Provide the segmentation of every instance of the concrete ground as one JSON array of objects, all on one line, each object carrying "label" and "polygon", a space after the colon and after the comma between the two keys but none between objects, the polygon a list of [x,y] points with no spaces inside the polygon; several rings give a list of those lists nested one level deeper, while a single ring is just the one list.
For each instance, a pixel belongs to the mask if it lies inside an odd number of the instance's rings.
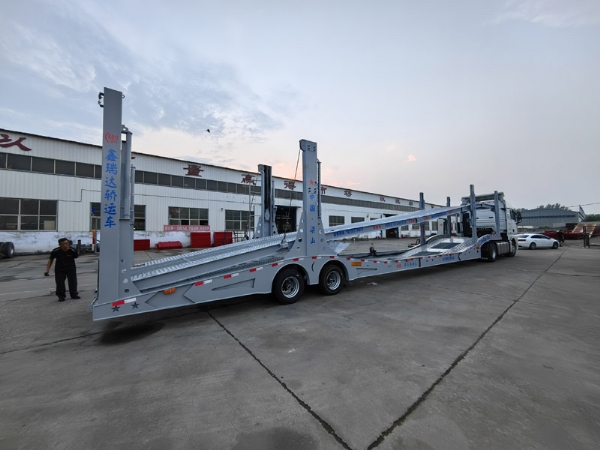
[{"label": "concrete ground", "polygon": [[[600,248],[583,249],[581,241],[569,241],[557,250],[520,250],[515,258],[500,257],[494,264],[477,261],[350,282],[339,296],[325,297],[310,288],[298,303],[282,307],[265,295],[112,321],[92,322],[87,306],[93,300],[96,281],[97,255],[82,255],[78,261],[80,300],[55,301],[52,277],[43,277],[47,256],[20,256],[0,261],[0,449],[246,449],[255,450],[374,449],[597,449],[600,437]],[[137,261],[166,255],[158,252],[137,252]],[[374,241],[378,250],[404,241]]]}]

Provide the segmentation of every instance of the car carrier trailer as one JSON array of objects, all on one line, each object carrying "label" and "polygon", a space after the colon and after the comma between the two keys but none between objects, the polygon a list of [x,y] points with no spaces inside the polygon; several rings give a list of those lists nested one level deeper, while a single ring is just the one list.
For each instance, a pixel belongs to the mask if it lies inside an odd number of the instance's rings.
[{"label": "car carrier trailer", "polygon": [[[501,192],[476,198],[472,185],[469,196],[462,199],[461,205],[441,207],[426,209],[421,193],[420,210],[370,221],[324,228],[321,217],[321,193],[320,164],[317,158],[317,143],[301,139],[303,178],[303,210],[297,232],[278,234],[274,225],[275,211],[271,167],[261,165],[261,214],[257,230],[258,238],[133,265],[133,241],[134,169],[131,165],[131,132],[121,123],[123,94],[106,88],[99,96],[99,103],[104,109],[101,230],[103,247],[99,259],[97,296],[90,306],[94,320],[108,319],[250,295],[272,293],[280,303],[294,303],[302,295],[306,285],[317,285],[325,295],[334,295],[341,291],[345,281],[477,259],[494,262],[498,255],[514,256],[517,250],[515,214],[506,204]],[[341,255],[344,246],[339,243],[360,234],[415,224],[421,225],[421,245],[404,251],[355,255]],[[443,219],[446,233],[424,242],[424,222]],[[450,233],[452,221],[456,226],[458,234]]]}]

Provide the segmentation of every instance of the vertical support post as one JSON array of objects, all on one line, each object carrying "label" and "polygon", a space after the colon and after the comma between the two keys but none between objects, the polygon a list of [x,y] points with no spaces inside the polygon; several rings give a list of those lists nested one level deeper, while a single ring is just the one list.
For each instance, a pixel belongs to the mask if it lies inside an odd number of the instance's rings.
[{"label": "vertical support post", "polygon": [[261,175],[261,214],[257,232],[258,237],[265,237],[277,234],[277,231],[275,219],[275,212],[276,208],[274,204],[274,185],[272,181],[272,170],[271,166],[260,164],[258,168]]},{"label": "vertical support post", "polygon": [[105,87],[103,100],[102,170],[101,187],[101,255],[99,263],[98,299],[108,301],[118,299],[119,283],[113,282],[120,279],[119,273],[120,269],[119,258],[120,231],[119,222],[120,205],[122,201],[121,152],[122,108],[122,93]]},{"label": "vertical support post", "polygon": [[317,160],[317,173],[318,191],[317,196],[318,194],[318,218],[321,219],[322,215],[322,201],[321,197],[322,193],[321,184],[321,162]]},{"label": "vertical support post", "polygon": [[[494,191],[494,195],[495,215],[495,227],[496,225],[495,234],[499,236],[500,236],[500,205],[498,191]],[[507,230],[508,228],[508,224],[506,224],[507,226]]]},{"label": "vertical support post", "polygon": [[[130,271],[133,259],[133,230],[132,226],[133,214],[133,182],[131,178],[131,134],[122,124],[122,93],[105,87],[103,95],[102,174],[101,181],[101,254],[99,260],[97,301],[110,302],[135,295],[139,291],[131,284]],[[122,142],[121,134],[126,133],[126,141]]]},{"label": "vertical support post", "polygon": [[320,215],[320,194],[321,188],[318,168],[317,151],[317,143],[305,140],[300,140],[300,147],[303,153],[302,157],[303,165],[303,210],[296,239],[292,247],[288,253],[290,256],[299,257],[323,255],[333,255],[333,252],[326,240],[323,226]]},{"label": "vertical support post", "polygon": [[476,198],[474,189],[474,185],[470,185],[470,195],[471,217],[472,239],[474,245],[477,241],[478,237],[477,234],[476,211]]},{"label": "vertical support post", "polygon": [[[426,240],[425,227],[425,223],[421,221],[420,226],[420,244],[424,244]],[[424,194],[422,192],[420,193],[419,208],[420,210],[424,210],[425,208]]]},{"label": "vertical support post", "polygon": [[132,134],[124,125],[121,132],[125,135],[125,140],[122,144],[121,155],[121,184],[122,188],[119,223],[120,232],[119,239],[119,270],[121,281],[119,284],[119,299],[128,296],[128,292],[124,291],[128,288],[129,274],[133,261],[133,245],[134,205],[132,176],[131,157]]},{"label": "vertical support post", "polygon": [[[452,217],[451,215],[446,216],[446,220],[444,234],[448,235],[452,235],[452,225],[451,221]],[[446,207],[450,207],[451,205],[451,201],[450,197],[447,197]]]}]

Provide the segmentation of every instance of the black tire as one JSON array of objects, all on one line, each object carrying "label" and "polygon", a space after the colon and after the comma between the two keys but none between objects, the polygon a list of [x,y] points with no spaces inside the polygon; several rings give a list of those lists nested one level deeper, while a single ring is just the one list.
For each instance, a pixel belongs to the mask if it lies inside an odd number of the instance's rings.
[{"label": "black tire", "polygon": [[279,272],[275,278],[273,285],[272,292],[275,296],[278,302],[282,304],[291,304],[296,302],[301,296],[303,294],[305,285],[303,276],[295,269],[289,268],[291,269],[284,269]]},{"label": "black tire", "polygon": [[335,295],[339,293],[343,288],[343,284],[345,280],[344,272],[339,266],[330,264],[322,269],[319,278],[319,288],[322,293],[326,295]]},{"label": "black tire", "polygon": [[556,243],[553,243],[552,249],[557,249],[559,246],[558,242],[554,242]]},{"label": "black tire", "polygon": [[487,244],[488,248],[487,249],[487,262],[495,262],[497,258],[498,254],[498,252],[496,244],[492,242],[491,242]]},{"label": "black tire", "polygon": [[8,258],[12,258],[14,255],[14,246],[12,242],[3,242],[0,248],[0,252],[4,257]]},{"label": "black tire", "polygon": [[512,240],[510,243],[511,247],[512,248],[510,252],[505,255],[509,257],[513,257],[516,255],[518,246],[516,241]]},{"label": "black tire", "polygon": [[535,243],[531,243],[529,247],[530,250],[535,250],[536,248],[537,247]]}]

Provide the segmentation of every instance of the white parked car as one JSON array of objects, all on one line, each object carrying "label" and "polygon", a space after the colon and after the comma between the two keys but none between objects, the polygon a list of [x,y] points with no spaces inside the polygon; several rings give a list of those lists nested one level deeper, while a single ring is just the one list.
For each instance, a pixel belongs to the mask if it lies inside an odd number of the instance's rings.
[{"label": "white parked car", "polygon": [[555,239],[549,237],[542,234],[517,234],[518,242],[518,247],[523,248],[535,249],[539,247],[540,248],[550,248],[557,249],[559,246],[559,242]]}]

